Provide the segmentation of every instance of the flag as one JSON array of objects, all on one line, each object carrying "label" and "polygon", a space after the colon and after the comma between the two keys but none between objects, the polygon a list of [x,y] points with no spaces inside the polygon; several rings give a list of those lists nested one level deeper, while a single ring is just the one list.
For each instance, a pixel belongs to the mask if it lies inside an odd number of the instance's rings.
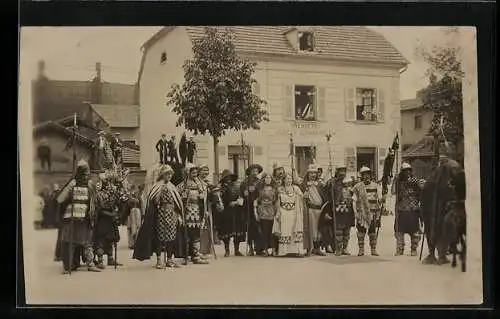
[{"label": "flag", "polygon": [[293,157],[294,153],[294,148],[293,137],[290,137],[289,150],[289,157]]},{"label": "flag", "polygon": [[391,149],[395,151],[399,149],[399,134],[397,133],[394,139],[392,144]]}]

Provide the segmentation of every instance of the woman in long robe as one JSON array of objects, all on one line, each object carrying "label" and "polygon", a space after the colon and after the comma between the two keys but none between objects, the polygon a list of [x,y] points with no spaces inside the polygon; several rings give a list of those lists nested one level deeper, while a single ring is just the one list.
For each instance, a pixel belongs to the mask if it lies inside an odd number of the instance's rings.
[{"label": "woman in long robe", "polygon": [[[176,268],[181,267],[173,260],[174,246],[178,225],[182,222],[182,215],[183,207],[181,197],[176,188],[170,181],[174,172],[170,166],[166,165],[159,168],[157,183],[151,189],[145,205],[146,209],[144,220],[139,230],[135,245],[133,258],[141,261],[150,259],[154,251],[157,257],[156,269],[162,269],[166,267]],[[162,252],[165,252],[165,257],[166,263],[164,264],[161,259]]]},{"label": "woman in long robe", "polygon": [[293,255],[303,256],[304,249],[303,246],[303,218],[304,213],[303,200],[303,194],[299,187],[293,184],[292,174],[287,173],[284,180],[284,187],[280,189],[276,205],[277,207],[277,212],[276,219],[273,226],[273,233],[279,237],[278,251],[280,256]]}]

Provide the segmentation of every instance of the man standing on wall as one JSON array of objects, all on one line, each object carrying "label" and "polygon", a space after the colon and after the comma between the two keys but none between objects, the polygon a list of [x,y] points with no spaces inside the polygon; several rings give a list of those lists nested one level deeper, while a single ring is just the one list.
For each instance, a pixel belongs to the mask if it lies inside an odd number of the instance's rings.
[{"label": "man standing on wall", "polygon": [[171,136],[171,140],[167,142],[168,148],[168,154],[170,161],[170,163],[175,164],[179,164],[180,162],[178,155],[177,146],[175,140],[175,136]]},{"label": "man standing on wall", "polygon": [[189,140],[187,143],[187,158],[188,162],[193,163],[194,163],[194,157],[197,149],[196,148],[196,144],[192,135],[189,139]]},{"label": "man standing on wall", "polygon": [[156,149],[159,155],[159,158],[160,164],[166,164],[167,160],[167,154],[168,142],[166,138],[166,134],[162,134],[160,140],[158,140],[155,146]]}]

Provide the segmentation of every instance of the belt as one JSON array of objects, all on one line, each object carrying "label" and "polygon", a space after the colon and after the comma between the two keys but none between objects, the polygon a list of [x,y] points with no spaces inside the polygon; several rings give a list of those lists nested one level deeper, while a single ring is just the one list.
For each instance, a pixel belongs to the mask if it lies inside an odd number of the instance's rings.
[{"label": "belt", "polygon": [[322,207],[322,205],[318,205],[308,204],[308,208],[315,209],[321,209]]}]

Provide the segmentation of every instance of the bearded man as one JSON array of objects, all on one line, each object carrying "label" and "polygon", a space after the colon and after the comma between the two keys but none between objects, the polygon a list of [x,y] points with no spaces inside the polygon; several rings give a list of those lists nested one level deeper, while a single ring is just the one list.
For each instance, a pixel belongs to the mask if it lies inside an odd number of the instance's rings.
[{"label": "bearded man", "polygon": [[80,160],[77,165],[75,177],[69,181],[59,194],[56,201],[61,205],[62,218],[61,233],[60,233],[63,267],[64,269],[63,274],[68,274],[78,269],[79,264],[79,256],[78,250],[83,248],[87,270],[93,272],[99,272],[93,262],[92,234],[92,230],[96,221],[95,200],[95,192],[90,183],[90,169],[86,161]]}]

